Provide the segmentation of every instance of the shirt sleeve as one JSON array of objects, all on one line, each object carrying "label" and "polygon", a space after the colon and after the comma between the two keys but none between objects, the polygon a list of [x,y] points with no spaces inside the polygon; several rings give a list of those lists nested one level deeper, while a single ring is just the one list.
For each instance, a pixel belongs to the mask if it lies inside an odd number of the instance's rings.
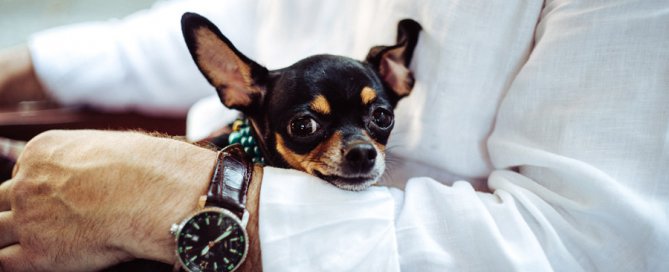
[{"label": "shirt sleeve", "polygon": [[237,47],[248,54],[253,54],[256,3],[252,1],[225,1],[196,0],[160,2],[150,9],[138,12],[122,19],[76,24],[47,30],[33,35],[28,42],[37,74],[52,96],[58,101],[67,105],[89,105],[108,110],[137,110],[152,114],[183,115],[194,102],[215,92],[198,70],[188,52],[181,34],[180,17],[186,11],[197,12],[213,20],[231,38],[235,39]]}]

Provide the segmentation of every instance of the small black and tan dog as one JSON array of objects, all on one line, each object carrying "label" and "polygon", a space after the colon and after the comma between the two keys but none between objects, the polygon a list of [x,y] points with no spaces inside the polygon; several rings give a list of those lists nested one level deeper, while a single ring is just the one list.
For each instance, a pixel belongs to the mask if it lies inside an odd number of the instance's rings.
[{"label": "small black and tan dog", "polygon": [[365,61],[359,61],[346,57],[330,55],[317,55],[306,58],[286,68],[271,71],[253,61],[238,51],[213,23],[198,14],[187,13],[182,16],[182,31],[189,50],[198,68],[215,88],[221,101],[226,107],[238,110],[247,118],[250,129],[267,164],[273,166],[301,170],[325,180],[340,188],[350,190],[361,190],[375,183],[383,174],[385,167],[385,146],[394,124],[393,110],[399,100],[411,92],[414,82],[412,74],[408,69],[421,27],[416,21],[402,20],[398,26],[397,44],[390,46],[376,46],[371,49]]}]

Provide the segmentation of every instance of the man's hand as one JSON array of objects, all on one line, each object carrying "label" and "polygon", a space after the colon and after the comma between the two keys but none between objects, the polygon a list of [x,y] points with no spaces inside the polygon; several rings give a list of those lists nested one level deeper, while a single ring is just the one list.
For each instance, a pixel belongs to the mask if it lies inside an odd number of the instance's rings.
[{"label": "man's hand", "polygon": [[49,100],[47,93],[36,75],[29,50],[26,44],[12,48],[0,50],[0,105],[13,105],[23,101]]},{"label": "man's hand", "polygon": [[88,131],[52,131],[40,135],[28,143],[17,164],[13,178],[0,186],[0,271],[48,270],[53,271],[87,271],[99,269],[133,257],[157,260],[169,263],[175,263],[174,238],[169,234],[170,225],[181,220],[194,211],[199,196],[206,192],[216,158],[215,152],[174,140],[153,137],[139,133]]}]

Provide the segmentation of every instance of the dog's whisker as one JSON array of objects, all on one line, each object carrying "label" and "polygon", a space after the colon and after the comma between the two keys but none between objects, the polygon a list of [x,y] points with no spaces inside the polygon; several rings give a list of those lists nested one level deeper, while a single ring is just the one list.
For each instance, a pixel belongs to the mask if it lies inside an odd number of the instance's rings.
[{"label": "dog's whisker", "polygon": [[389,158],[385,160],[386,164],[386,169],[388,169],[393,168],[401,163],[400,160],[393,158]]},{"label": "dog's whisker", "polygon": [[390,165],[389,164],[386,168],[386,169],[379,179],[379,183],[388,184],[390,184],[395,180],[394,173],[395,172],[391,171],[393,167]]},{"label": "dog's whisker", "polygon": [[386,145],[385,149],[387,150],[394,149],[405,146],[407,145],[396,143],[392,144]]}]

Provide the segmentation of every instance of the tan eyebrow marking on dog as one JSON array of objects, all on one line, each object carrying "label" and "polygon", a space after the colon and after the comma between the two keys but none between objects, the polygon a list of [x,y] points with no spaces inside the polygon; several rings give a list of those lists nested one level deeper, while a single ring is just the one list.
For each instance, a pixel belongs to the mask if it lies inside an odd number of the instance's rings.
[{"label": "tan eyebrow marking on dog", "polygon": [[331,110],[330,104],[328,102],[326,98],[322,95],[319,95],[314,98],[310,104],[311,109],[317,112],[324,114],[330,114]]},{"label": "tan eyebrow marking on dog", "polygon": [[363,106],[364,105],[368,105],[376,100],[377,96],[376,91],[370,87],[364,87],[361,92],[360,94]]}]

